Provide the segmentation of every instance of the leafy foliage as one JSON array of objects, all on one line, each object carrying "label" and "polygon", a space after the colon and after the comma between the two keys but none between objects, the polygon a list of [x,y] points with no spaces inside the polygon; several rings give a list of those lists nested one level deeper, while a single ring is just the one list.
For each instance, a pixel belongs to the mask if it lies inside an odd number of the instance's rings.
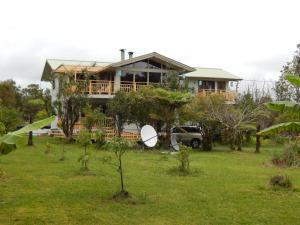
[{"label": "leafy foliage", "polygon": [[105,145],[105,132],[101,130],[96,130],[98,131],[93,132],[93,136],[92,136],[95,142],[97,150],[98,149],[99,149],[103,146]]},{"label": "leafy foliage", "polygon": [[1,122],[0,123],[0,136],[4,135],[6,133],[6,129],[5,125]]},{"label": "leafy foliage", "polygon": [[87,96],[82,93],[83,87],[84,89],[84,84],[73,82],[75,81],[66,82],[62,77],[60,84],[60,90],[57,97],[61,100],[55,102],[55,106],[59,117],[61,121],[61,125],[63,132],[65,136],[69,141],[73,139],[73,129],[75,124],[79,119],[81,110],[86,106],[87,102]]},{"label": "leafy foliage", "polygon": [[[293,101],[299,102],[300,100],[300,96],[299,81],[298,77],[300,76],[300,44],[297,45],[297,50],[296,50],[292,60],[291,61],[286,63],[283,68],[281,72],[281,75],[278,82],[276,82],[274,90],[276,95],[276,99],[279,101],[290,101],[295,100]],[[290,76],[286,76],[286,74],[293,74],[296,76],[293,78],[288,77]]]},{"label": "leafy foliage", "polygon": [[288,189],[292,188],[292,183],[290,179],[288,178],[290,177],[279,175],[275,175],[270,178],[269,184],[271,187],[278,188],[284,188]]},{"label": "leafy foliage", "polygon": [[206,96],[197,96],[188,104],[183,107],[179,110],[180,122],[192,121],[193,123],[198,125],[201,127],[200,131],[202,135],[202,149],[208,151],[212,150],[213,144],[212,146],[213,137],[217,130],[219,130],[221,124],[215,118],[211,117],[211,112],[215,110],[214,107],[218,107],[221,103],[222,106],[225,102],[225,99],[220,96],[216,95]]},{"label": "leafy foliage", "polygon": [[115,118],[117,131],[118,132],[118,136],[121,137],[121,134],[124,128],[124,124],[130,119],[129,102],[129,98],[127,93],[119,91],[120,92],[117,92],[114,98],[110,100],[109,101],[107,105],[109,114],[113,116]]},{"label": "leafy foliage", "polygon": [[193,150],[189,147],[184,145],[180,145],[180,149],[176,155],[175,155],[177,160],[179,161],[179,168],[178,166],[179,171],[188,174],[190,171],[190,158],[189,160],[190,152]]},{"label": "leafy foliage", "polygon": [[88,106],[83,109],[84,114],[83,123],[86,129],[90,132],[91,132],[93,127],[97,125],[97,123],[105,118],[105,114],[101,112],[99,108],[95,109],[92,109],[91,105],[86,105]]},{"label": "leafy foliage", "polygon": [[50,124],[54,119],[56,117],[52,116],[51,117],[35,122],[24,127],[19,130],[3,135],[5,136],[0,137],[0,155],[3,154],[7,154],[9,153],[16,148],[17,141],[23,136],[20,136],[31,131],[42,128],[43,127]]},{"label": "leafy foliage", "polygon": [[87,153],[87,147],[92,144],[91,139],[91,134],[88,130],[82,129],[81,129],[77,139],[77,141],[83,148],[84,146],[84,151],[82,155],[79,157],[78,161],[82,163],[82,169],[84,170],[88,170],[88,166],[87,166],[89,159],[89,155]]},{"label": "leafy foliage", "polygon": [[6,129],[7,132],[12,131],[14,131],[19,123],[22,121],[22,116],[21,112],[17,110],[14,108],[10,108],[1,105],[0,108],[0,122],[1,122],[5,125]]}]

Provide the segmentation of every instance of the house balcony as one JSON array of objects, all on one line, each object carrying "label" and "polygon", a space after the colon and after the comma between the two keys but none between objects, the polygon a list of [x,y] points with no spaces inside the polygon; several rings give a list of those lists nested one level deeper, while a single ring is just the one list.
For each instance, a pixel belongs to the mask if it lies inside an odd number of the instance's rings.
[{"label": "house balcony", "polygon": [[219,95],[224,97],[227,102],[235,102],[235,101],[238,96],[237,92],[229,90],[225,90],[215,89],[217,90],[211,89],[202,89],[198,91],[198,95],[202,96]]},{"label": "house balcony", "polygon": [[[159,85],[159,83],[136,82],[123,82],[121,81],[117,86],[114,81],[100,80],[89,80],[85,87],[85,93],[89,95],[114,95],[117,91],[121,91],[126,92],[136,91],[146,86],[155,85]],[[77,80],[77,82],[86,82],[82,80],[81,80]]]}]

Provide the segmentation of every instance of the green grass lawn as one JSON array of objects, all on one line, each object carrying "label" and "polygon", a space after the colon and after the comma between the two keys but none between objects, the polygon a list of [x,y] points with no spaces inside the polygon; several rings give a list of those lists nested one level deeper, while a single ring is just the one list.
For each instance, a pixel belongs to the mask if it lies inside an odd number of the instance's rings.
[{"label": "green grass lawn", "polygon": [[[82,151],[76,144],[66,146],[66,161],[58,161],[62,145],[56,144],[51,154],[44,154],[46,138],[35,138],[35,147],[21,147],[8,155],[1,157],[0,167],[6,171],[7,175],[6,179],[0,181],[0,224],[81,224],[85,225],[96,224],[160,224],[164,225],[187,224],[290,224],[300,224],[300,169],[294,168],[278,168],[268,165],[275,147],[271,145],[262,148],[262,154],[253,154],[253,148],[248,148],[243,152],[228,152],[226,147],[219,147],[213,152],[192,152],[191,157],[191,167],[195,172],[189,176],[181,176],[170,174],[169,170],[177,166],[177,162],[174,156],[168,155],[163,155],[158,151],[141,152],[137,151],[129,151],[124,157],[125,183],[126,188],[133,196],[133,200],[117,202],[111,198],[119,189],[119,176],[109,165],[102,163],[101,157],[113,154],[106,151],[97,151],[92,147],[88,150],[91,154],[90,166],[90,172],[86,173],[80,172],[80,164],[77,160]],[[288,175],[291,179],[296,190],[292,191],[280,190],[276,191],[265,188],[270,176],[278,173]],[[56,140],[49,139],[52,143]]]}]

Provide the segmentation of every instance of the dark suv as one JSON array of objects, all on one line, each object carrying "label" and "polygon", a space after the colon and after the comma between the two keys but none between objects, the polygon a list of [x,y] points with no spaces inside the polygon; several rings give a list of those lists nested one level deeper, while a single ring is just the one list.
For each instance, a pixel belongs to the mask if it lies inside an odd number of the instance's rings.
[{"label": "dark suv", "polygon": [[193,148],[199,148],[201,144],[202,138],[202,136],[200,132],[200,128],[195,126],[177,126],[179,127],[175,127],[172,129],[172,133],[171,135],[176,137],[177,142],[181,142],[192,147]]}]

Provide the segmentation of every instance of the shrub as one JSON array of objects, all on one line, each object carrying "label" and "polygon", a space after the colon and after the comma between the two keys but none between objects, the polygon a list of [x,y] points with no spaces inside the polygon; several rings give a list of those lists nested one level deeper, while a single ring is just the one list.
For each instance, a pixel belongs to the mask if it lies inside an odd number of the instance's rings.
[{"label": "shrub", "polygon": [[269,185],[272,187],[279,188],[277,187],[289,189],[292,188],[292,183],[290,179],[286,176],[279,175],[275,175],[270,178]]},{"label": "shrub", "polygon": [[82,163],[82,169],[84,170],[88,170],[87,163],[88,165],[89,155],[87,153],[87,148],[91,143],[91,133],[84,129],[81,129],[77,141],[80,145],[84,147],[84,154],[79,157],[78,161]]},{"label": "shrub", "polygon": [[103,146],[105,145],[105,132],[101,131],[103,130],[99,130],[97,131],[93,134],[93,135],[97,150],[98,149],[99,149]]},{"label": "shrub", "polygon": [[190,171],[190,166],[189,168],[190,162],[189,158],[190,152],[193,150],[189,147],[184,145],[180,145],[180,149],[176,155],[176,159],[179,161],[179,168],[178,166],[179,171],[189,173]]},{"label": "shrub", "polygon": [[282,154],[277,154],[273,156],[272,163],[275,165],[282,166],[286,166],[290,167],[295,166],[299,167],[300,165],[300,145],[298,142],[294,142],[286,148]]}]

